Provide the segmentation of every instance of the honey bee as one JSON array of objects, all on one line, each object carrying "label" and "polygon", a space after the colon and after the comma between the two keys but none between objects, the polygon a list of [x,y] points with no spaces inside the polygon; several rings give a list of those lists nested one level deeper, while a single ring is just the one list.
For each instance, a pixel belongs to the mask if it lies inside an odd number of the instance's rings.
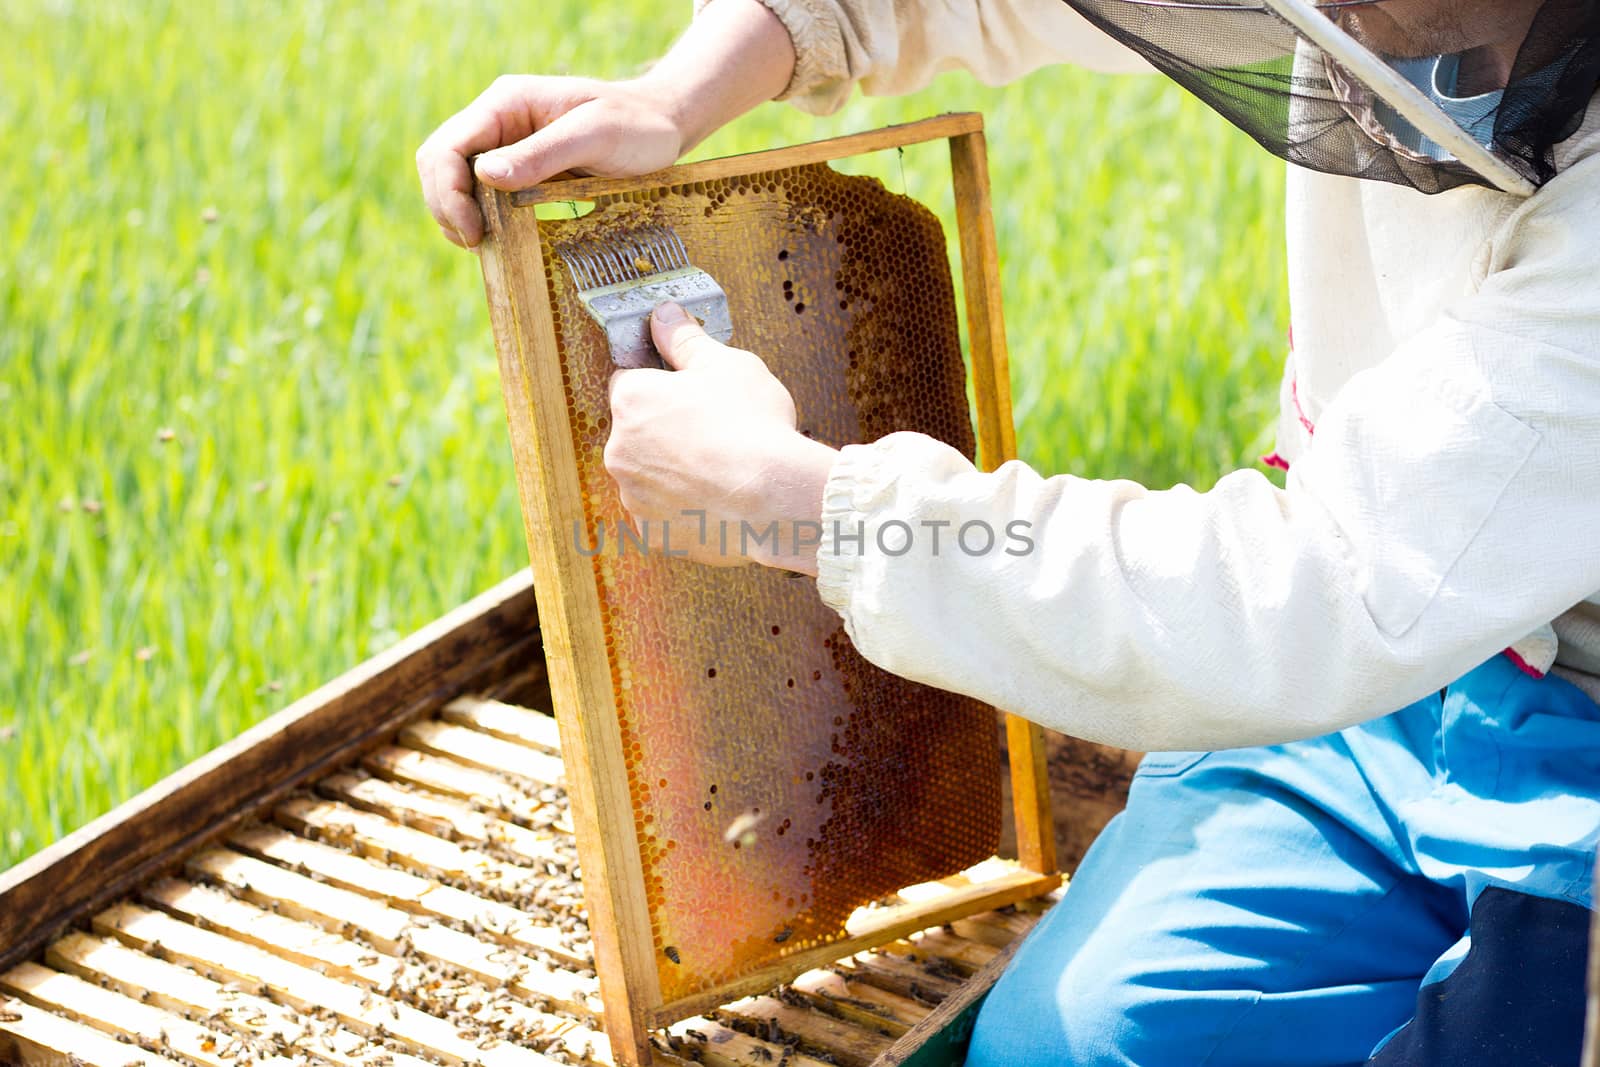
[{"label": "honey bee", "polygon": [[663,951],[669,960],[675,964],[681,964],[681,957],[676,947],[672,946],[666,946]]},{"label": "honey bee", "polygon": [[741,814],[730,823],[724,833],[725,842],[732,844],[736,843],[745,846],[753,845],[756,839],[755,828],[764,820],[758,810],[752,809]]}]

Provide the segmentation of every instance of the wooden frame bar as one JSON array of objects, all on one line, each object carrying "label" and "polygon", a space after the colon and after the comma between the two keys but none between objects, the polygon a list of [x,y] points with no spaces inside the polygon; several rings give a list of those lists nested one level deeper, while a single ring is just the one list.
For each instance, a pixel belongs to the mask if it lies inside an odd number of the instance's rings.
[{"label": "wooden frame bar", "polygon": [[1046,892],[1059,885],[1041,729],[1015,716],[1006,716],[1020,870],[939,898],[886,910],[846,938],[785,957],[760,971],[703,993],[664,1004],[654,953],[642,858],[632,827],[633,813],[598,597],[589,561],[567,548],[559,532],[580,527],[583,514],[574,443],[563,417],[535,418],[536,411],[565,411],[565,397],[537,217],[531,205],[614,195],[811,164],[948,138],[956,203],[981,459],[990,469],[1015,456],[1007,357],[982,121],[977,114],[954,114],[831,140],[691,164],[635,178],[575,178],[511,193],[479,187],[487,228],[481,260],[499,360],[533,569],[541,595],[551,691],[560,733],[608,1032],[620,1063],[649,1063],[648,1030],[738,996],[753,993],[847,952],[874,945],[959,916]]},{"label": "wooden frame bar", "polygon": [[[980,127],[949,139],[977,417],[980,464],[988,471],[1016,458],[1008,353],[999,283],[998,251],[992,215],[985,136]],[[1018,857],[1024,867],[1044,875],[1057,871],[1054,829],[1047,774],[1043,727],[1010,713],[1005,717],[1013,790],[1013,801]]]},{"label": "wooden frame bar", "polygon": [[[803,144],[684,164],[638,176],[615,178],[576,178],[545,183],[504,196],[515,208],[543,203],[585,200],[600,196],[692,183],[814,163],[827,162],[887,149],[982,132],[982,117],[979,113],[965,112],[942,115],[922,120]],[[985,167],[983,182],[987,188],[987,171]]]},{"label": "wooden frame bar", "polygon": [[535,322],[548,323],[552,317],[534,211],[517,211],[507,193],[479,189],[488,231],[480,255],[500,365],[502,384],[533,571],[546,608],[542,618],[554,709],[559,722],[576,838],[584,872],[584,889],[609,1037],[615,1054],[649,1062],[649,1009],[661,1002],[640,852],[633,834],[606,833],[605,827],[632,825],[632,809],[597,592],[583,557],[562,550],[559,532],[583,520],[575,448],[562,420],[535,420],[534,410],[565,402],[559,357],[551,330],[531,328]]}]

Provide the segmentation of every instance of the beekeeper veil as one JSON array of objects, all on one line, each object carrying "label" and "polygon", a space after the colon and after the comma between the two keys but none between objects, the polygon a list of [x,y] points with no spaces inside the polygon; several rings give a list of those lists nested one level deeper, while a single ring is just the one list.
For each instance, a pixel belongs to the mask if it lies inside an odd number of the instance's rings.
[{"label": "beekeeper veil", "polygon": [[1600,0],[1066,0],[1073,8],[1193,93],[1271,151],[1293,163],[1320,171],[1403,184],[1431,194],[1465,184],[1484,184],[1526,196],[1554,174],[1552,147],[1575,132],[1600,81]]}]

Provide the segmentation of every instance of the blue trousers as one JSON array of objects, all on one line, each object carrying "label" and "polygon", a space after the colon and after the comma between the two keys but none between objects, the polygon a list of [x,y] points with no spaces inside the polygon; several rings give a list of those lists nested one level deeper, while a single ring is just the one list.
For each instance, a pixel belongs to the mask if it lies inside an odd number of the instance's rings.
[{"label": "blue trousers", "polygon": [[1095,842],[1060,903],[1032,931],[982,1007],[969,1052],[969,1066],[1305,1067],[1350,1064],[1528,1067],[1578,1064],[1587,934],[1600,815],[1600,708],[1565,680],[1528,676],[1497,656],[1443,691],[1389,716],[1311,741],[1244,750],[1151,754],[1139,765],[1126,808]]}]

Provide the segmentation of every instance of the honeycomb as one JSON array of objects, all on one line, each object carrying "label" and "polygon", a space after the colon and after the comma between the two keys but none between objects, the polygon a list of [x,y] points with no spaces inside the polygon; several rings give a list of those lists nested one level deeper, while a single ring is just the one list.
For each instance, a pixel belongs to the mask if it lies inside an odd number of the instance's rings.
[{"label": "honeycomb", "polygon": [[[706,992],[785,956],[841,937],[851,911],[908,884],[944,877],[994,854],[1002,827],[998,734],[993,710],[977,702],[894,677],[863,660],[811,583],[764,567],[710,568],[619,547],[613,536],[593,558],[664,1001]],[[898,429],[924,432],[972,456],[974,443],[945,237],[936,216],[916,201],[890,193],[875,179],[846,176],[817,164],[603,198],[583,217],[539,222],[590,548],[626,519],[601,457],[609,428],[607,385],[613,369],[601,329],[584,310],[553,245],[650,225],[668,225],[728,293],[736,345],[758,353],[795,397],[801,430],[831,445],[871,441]]]}]

